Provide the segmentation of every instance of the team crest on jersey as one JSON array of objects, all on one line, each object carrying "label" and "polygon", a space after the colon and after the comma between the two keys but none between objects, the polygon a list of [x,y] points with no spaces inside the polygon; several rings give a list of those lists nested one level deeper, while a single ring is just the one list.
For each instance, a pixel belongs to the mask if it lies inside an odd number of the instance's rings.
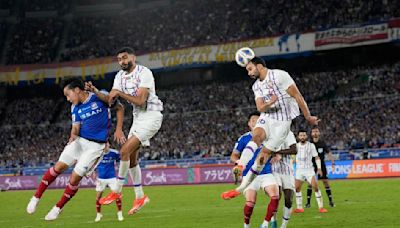
[{"label": "team crest on jersey", "polygon": [[92,102],[91,105],[91,109],[94,110],[98,108],[98,106],[96,102]]},{"label": "team crest on jersey", "polygon": [[79,115],[82,111],[80,108],[78,111],[78,113]]}]

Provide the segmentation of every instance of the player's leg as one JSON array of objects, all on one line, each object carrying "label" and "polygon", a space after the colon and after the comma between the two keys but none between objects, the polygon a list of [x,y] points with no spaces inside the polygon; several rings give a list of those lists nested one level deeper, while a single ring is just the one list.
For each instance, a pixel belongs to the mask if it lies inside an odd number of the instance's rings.
[{"label": "player's leg", "polygon": [[261,226],[262,228],[267,227],[270,222],[272,218],[277,212],[277,211],[279,204],[279,188],[272,174],[268,174],[266,175],[262,175],[264,176],[262,186],[264,190],[265,193],[270,197],[270,201],[268,205],[266,215],[263,223]]},{"label": "player's leg", "polygon": [[311,200],[312,190],[312,186],[309,184],[308,183],[307,190],[307,202],[305,206],[305,208],[310,208],[311,206]]},{"label": "player's leg", "polygon": [[259,118],[257,122],[256,127],[253,131],[253,139],[255,143],[261,143],[256,145],[261,145],[262,142],[264,147],[258,158],[251,168],[249,174],[249,178],[244,180],[240,186],[236,190],[239,192],[243,191],[243,190],[254,178],[264,167],[265,164],[273,153],[277,151],[285,140],[290,131],[291,121],[278,121],[264,116]]},{"label": "player's leg", "polygon": [[99,201],[102,195],[103,191],[98,191],[99,189],[98,184],[96,184],[96,215],[95,222],[99,222],[103,216],[101,213],[101,203],[100,205]]},{"label": "player's leg", "polygon": [[[297,177],[296,176],[295,185],[296,197],[296,201],[297,207],[294,212],[296,213],[300,213],[304,212],[304,210],[302,204],[302,194],[301,189],[303,182],[303,180],[301,179],[297,179]],[[297,173],[296,174],[297,176]]]},{"label": "player's leg", "polygon": [[[282,179],[282,175],[277,173],[273,173],[274,176],[279,188],[279,200],[281,200],[283,191],[282,185],[283,187]],[[277,226],[277,214],[276,212],[272,218],[271,217],[270,227],[272,228],[276,228]]]},{"label": "player's leg", "polygon": [[287,225],[290,219],[291,212],[293,203],[293,197],[295,189],[295,183],[294,176],[287,175],[283,175],[282,181],[283,189],[284,196],[285,202],[283,209],[282,223],[281,228],[285,228]]},{"label": "player's leg", "polygon": [[106,144],[93,142],[82,138],[80,138],[80,150],[78,150],[80,156],[77,157],[77,162],[71,175],[69,182],[66,187],[64,193],[61,198],[57,203],[50,211],[44,219],[48,221],[57,219],[58,216],[65,205],[77,192],[79,187],[79,184],[82,178],[91,174],[101,160],[103,155]]},{"label": "player's leg", "polygon": [[285,228],[287,225],[290,219],[291,212],[293,201],[293,197],[294,193],[293,189],[285,189],[283,190],[284,194],[285,204],[284,203],[283,212],[281,228]]},{"label": "player's leg", "polygon": [[[252,133],[253,134],[252,139],[246,146],[241,155],[239,162],[244,168],[251,159],[253,157],[254,153],[266,138],[266,133],[264,129],[264,128],[256,126]],[[259,153],[257,158],[254,164],[246,176],[243,177],[242,180],[241,184],[235,189],[237,192],[243,192],[246,187],[252,182],[264,165],[264,153]]]},{"label": "player's leg", "polygon": [[323,184],[324,184],[325,190],[329,200],[329,205],[332,207],[336,206],[335,205],[333,201],[332,193],[331,190],[327,174],[327,171],[325,163],[322,163],[321,166],[322,176],[319,176],[319,179],[322,180]]},{"label": "player's leg", "polygon": [[256,203],[257,192],[255,190],[248,188],[245,192],[245,196],[246,200],[243,211],[244,213],[244,226],[245,228],[250,227],[250,222],[251,216],[253,212],[254,207]]},{"label": "player's leg", "polygon": [[323,201],[320,190],[319,189],[317,180],[315,176],[316,175],[313,175],[309,177],[308,176],[307,181],[312,185],[313,191],[314,189],[316,199],[319,209],[320,212],[323,213],[327,212],[327,210],[323,208]]},{"label": "player's leg", "polygon": [[150,201],[149,197],[144,194],[142,184],[141,169],[139,164],[138,163],[138,158],[139,150],[137,150],[137,151],[131,154],[130,177],[131,176],[134,187],[135,195],[135,200],[134,200],[132,208],[128,211],[128,214],[131,215],[137,212]]},{"label": "player's leg", "polygon": [[77,192],[79,188],[79,184],[83,176],[84,175],[79,174],[74,171],[73,171],[70,177],[69,183],[67,185],[62,196],[58,202],[56,204],[48,213],[45,217],[45,220],[49,221],[57,219],[61,211],[65,205]]},{"label": "player's leg", "polygon": [[109,204],[111,203],[122,196],[121,192],[126,177],[129,170],[130,162],[130,157],[131,153],[135,152],[140,146],[140,140],[135,136],[131,136],[125,143],[121,148],[120,153],[121,159],[119,167],[117,179],[117,183],[115,187],[106,197],[102,198],[99,202],[102,204]]},{"label": "player's leg", "polygon": [[[117,198],[115,202],[116,202],[117,210],[117,217],[119,221],[123,221],[124,219],[122,211],[122,200],[121,198]],[[108,179],[108,186],[111,188],[109,189],[114,189],[117,185],[117,179],[115,178],[110,178],[112,179]]]},{"label": "player's leg", "polygon": [[45,191],[46,191],[49,185],[62,173],[75,163],[75,159],[79,156],[80,147],[79,142],[79,138],[67,145],[60,156],[59,161],[52,167],[48,169],[42,177],[42,180],[37,188],[35,193],[28,204],[27,209],[27,213],[32,214],[35,212],[40,199]]}]

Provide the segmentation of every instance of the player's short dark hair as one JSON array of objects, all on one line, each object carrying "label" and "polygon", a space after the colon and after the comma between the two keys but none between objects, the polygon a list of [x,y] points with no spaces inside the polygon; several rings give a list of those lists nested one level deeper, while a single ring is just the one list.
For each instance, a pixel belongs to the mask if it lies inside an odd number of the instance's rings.
[{"label": "player's short dark hair", "polygon": [[125,52],[129,54],[135,54],[133,48],[129,47],[122,47],[121,49],[117,50],[116,55],[121,54],[119,53],[123,53]]},{"label": "player's short dark hair", "polygon": [[320,130],[318,126],[316,125],[314,125],[311,130],[317,129]]},{"label": "player's short dark hair", "polygon": [[257,57],[255,57],[249,61],[251,62],[255,65],[260,64],[264,67],[266,67],[266,63],[264,59],[261,58],[256,56]]},{"label": "player's short dark hair", "polygon": [[255,111],[251,112],[248,116],[248,120],[250,120],[252,116],[260,116],[260,112],[258,111]]},{"label": "player's short dark hair", "polygon": [[304,133],[303,132],[307,134],[307,130],[303,129],[299,129],[298,132],[298,136],[300,133]]},{"label": "player's short dark hair", "polygon": [[71,77],[73,78],[69,78],[62,81],[61,86],[64,89],[66,86],[69,89],[73,89],[78,88],[82,90],[84,90],[84,83],[82,79],[81,78]]}]

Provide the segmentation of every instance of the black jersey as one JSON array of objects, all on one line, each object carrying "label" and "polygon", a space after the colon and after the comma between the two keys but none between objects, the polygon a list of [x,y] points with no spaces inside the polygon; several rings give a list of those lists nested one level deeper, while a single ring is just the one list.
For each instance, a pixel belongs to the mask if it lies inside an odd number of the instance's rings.
[{"label": "black jersey", "polygon": [[321,159],[321,163],[323,163],[325,160],[325,154],[328,153],[329,153],[329,149],[325,142],[323,140],[319,139],[318,142],[314,142],[313,138],[311,141],[315,146],[318,153],[319,158]]}]

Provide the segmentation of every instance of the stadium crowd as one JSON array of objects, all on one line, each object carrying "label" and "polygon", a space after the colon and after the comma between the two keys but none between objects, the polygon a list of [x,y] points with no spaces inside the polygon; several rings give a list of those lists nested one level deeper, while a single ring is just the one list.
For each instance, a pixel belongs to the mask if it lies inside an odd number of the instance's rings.
[{"label": "stadium crowd", "polygon": [[[371,67],[360,67],[344,71],[292,74],[300,89],[304,93],[312,111],[322,119],[320,125],[325,139],[332,149],[346,149],[392,147],[400,147],[400,126],[398,121],[400,110],[400,87],[397,79],[400,74],[400,63]],[[153,139],[149,148],[141,150],[140,157],[146,160],[162,160],[174,158],[209,157],[228,156],[236,140],[241,134],[247,131],[247,114],[255,109],[250,79],[238,82],[224,83],[214,82],[210,84],[187,86],[178,86],[171,88],[158,90],[158,95],[164,103],[164,119],[162,127],[157,136]],[[0,164],[7,166],[16,167],[22,163],[26,166],[32,166],[56,160],[68,138],[70,127],[69,104],[62,98],[52,99],[32,98],[1,102],[2,114],[0,137],[5,140],[0,140]],[[128,106],[125,113],[124,133],[128,133],[132,117]],[[293,125],[293,130],[308,127],[300,117]],[[336,94],[333,98],[325,95],[332,91]],[[191,96],[185,96],[190,91]],[[113,147],[120,148],[115,143]],[[30,116],[25,111],[29,110]]]},{"label": "stadium crowd", "polygon": [[[104,15],[90,16],[74,15],[71,3],[58,1],[26,1],[22,10],[29,11],[58,10],[60,16],[69,11],[73,17],[71,22],[63,17],[39,18],[25,18],[21,16],[16,24],[10,24],[10,44],[7,48],[6,64],[50,63],[56,61],[68,61],[94,58],[114,55],[115,50],[122,44],[131,46],[141,53],[145,52],[162,51],[184,47],[218,43],[284,34],[290,34],[325,28],[387,19],[400,16],[400,2],[393,0],[379,0],[363,1],[343,0],[324,1],[316,4],[311,0],[300,1],[286,0],[271,1],[263,0],[256,0],[253,5],[257,5],[257,11],[244,0],[237,1],[219,0],[193,1],[174,1],[166,6],[144,9],[126,6],[122,15]],[[1,6],[6,8],[11,7],[10,1],[2,1]],[[98,1],[86,1],[82,4],[99,4]],[[64,29],[66,36],[61,36]],[[56,53],[60,53],[58,59]]]}]

